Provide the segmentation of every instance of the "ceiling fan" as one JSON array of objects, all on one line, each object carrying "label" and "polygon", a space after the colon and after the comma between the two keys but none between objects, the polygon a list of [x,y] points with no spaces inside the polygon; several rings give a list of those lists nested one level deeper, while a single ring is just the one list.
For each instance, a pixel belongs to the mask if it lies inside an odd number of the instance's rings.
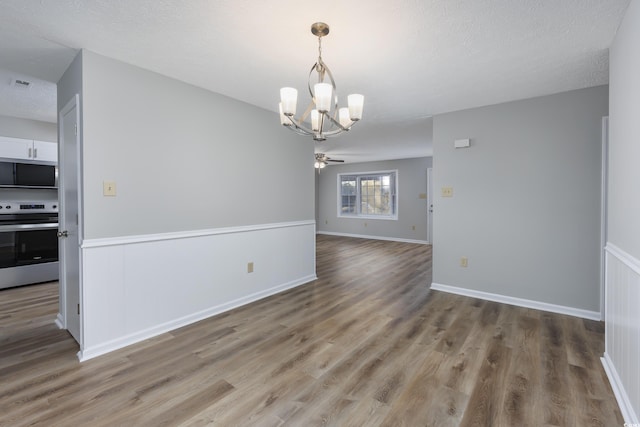
[{"label": "ceiling fan", "polygon": [[344,161],[345,160],[332,159],[322,153],[315,153],[315,160],[314,167],[317,169],[321,169],[327,166],[329,161],[330,162],[343,163]]}]

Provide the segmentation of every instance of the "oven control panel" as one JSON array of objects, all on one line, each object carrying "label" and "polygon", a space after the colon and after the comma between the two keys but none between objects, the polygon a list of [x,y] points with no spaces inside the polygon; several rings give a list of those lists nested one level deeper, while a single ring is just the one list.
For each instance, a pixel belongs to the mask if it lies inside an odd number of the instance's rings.
[{"label": "oven control panel", "polygon": [[0,214],[18,214],[22,213],[26,214],[33,213],[58,213],[58,209],[59,205],[57,201],[10,201],[0,200]]}]

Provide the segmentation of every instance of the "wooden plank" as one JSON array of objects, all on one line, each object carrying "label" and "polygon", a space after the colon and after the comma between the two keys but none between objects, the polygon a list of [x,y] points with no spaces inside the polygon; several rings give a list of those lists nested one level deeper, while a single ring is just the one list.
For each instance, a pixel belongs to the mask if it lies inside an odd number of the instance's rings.
[{"label": "wooden plank", "polygon": [[623,425],[622,417],[599,360],[605,344],[603,324],[430,290],[431,276],[431,246],[319,235],[317,239],[317,268],[318,280],[80,364],[76,359],[77,346],[67,333],[56,328],[58,283],[0,290],[0,425],[89,425],[96,426],[131,425],[227,426],[334,425],[524,426]]}]

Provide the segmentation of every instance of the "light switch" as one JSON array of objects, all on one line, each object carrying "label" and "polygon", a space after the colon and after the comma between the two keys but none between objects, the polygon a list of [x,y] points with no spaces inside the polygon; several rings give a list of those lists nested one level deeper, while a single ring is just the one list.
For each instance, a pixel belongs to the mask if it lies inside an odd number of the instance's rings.
[{"label": "light switch", "polygon": [[116,196],[116,183],[112,181],[104,181],[103,184],[103,196]]},{"label": "light switch", "polygon": [[444,197],[453,197],[453,188],[451,187],[442,187],[441,190],[441,196]]},{"label": "light switch", "polygon": [[470,139],[459,139],[454,141],[454,148],[466,148],[470,147]]}]

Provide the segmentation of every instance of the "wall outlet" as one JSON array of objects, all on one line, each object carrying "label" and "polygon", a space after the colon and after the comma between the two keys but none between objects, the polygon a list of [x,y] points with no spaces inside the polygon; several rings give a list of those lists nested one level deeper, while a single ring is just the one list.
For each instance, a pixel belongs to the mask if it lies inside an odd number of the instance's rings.
[{"label": "wall outlet", "polygon": [[412,227],[412,231],[413,229],[415,232],[416,227],[414,224]]},{"label": "wall outlet", "polygon": [[367,227],[367,222],[364,222],[364,227]]},{"label": "wall outlet", "polygon": [[104,181],[103,184],[103,196],[116,196],[116,183],[113,181]]},{"label": "wall outlet", "polygon": [[247,265],[247,273],[253,273],[254,269],[254,264],[253,262],[249,262]]},{"label": "wall outlet", "polygon": [[441,190],[441,196],[444,197],[453,197],[453,188],[451,187],[442,187]]},{"label": "wall outlet", "polygon": [[460,266],[465,268],[468,267],[468,258],[466,257],[461,257],[460,260]]},{"label": "wall outlet", "polygon": [[325,225],[329,224],[328,223],[328,220],[325,220]]}]

